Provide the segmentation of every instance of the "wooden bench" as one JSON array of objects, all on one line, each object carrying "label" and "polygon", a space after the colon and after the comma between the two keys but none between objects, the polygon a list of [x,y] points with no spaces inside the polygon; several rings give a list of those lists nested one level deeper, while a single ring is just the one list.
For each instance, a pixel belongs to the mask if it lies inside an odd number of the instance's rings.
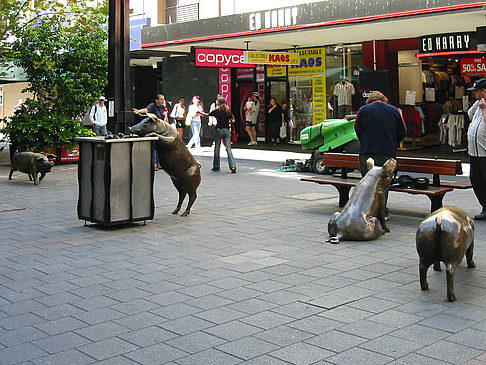
[{"label": "wooden bench", "polygon": [[[444,195],[448,192],[458,189],[466,189],[471,187],[470,181],[449,181],[441,180],[441,175],[454,176],[462,174],[461,160],[430,159],[424,158],[397,157],[398,167],[397,166],[398,174],[405,173],[432,174],[432,182],[424,189],[411,188],[391,187],[389,191],[394,191],[417,195],[418,194],[425,195],[431,200],[431,212],[441,207]],[[302,177],[300,181],[316,182],[314,183],[333,185],[339,191],[339,206],[343,207],[349,199],[349,195],[350,189],[356,185],[361,176],[356,174],[348,176],[348,169],[359,169],[359,154],[333,153],[329,153],[325,152],[323,156],[323,165],[340,168],[342,173],[329,176]]]}]

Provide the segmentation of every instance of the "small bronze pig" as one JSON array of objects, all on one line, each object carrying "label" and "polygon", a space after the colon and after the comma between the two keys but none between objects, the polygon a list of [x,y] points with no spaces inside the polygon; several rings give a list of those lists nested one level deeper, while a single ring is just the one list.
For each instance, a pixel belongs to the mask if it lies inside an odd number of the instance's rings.
[{"label": "small bronze pig", "polygon": [[[11,163],[11,168],[9,176],[9,180],[12,180],[12,175],[14,171],[18,170],[21,172],[28,174],[30,182],[33,179],[35,186],[45,177],[46,173],[51,172],[51,169],[54,163],[41,153],[25,152],[20,152],[13,155]],[[40,178],[37,177],[40,172]]]},{"label": "small bronze pig", "polygon": [[427,216],[421,223],[418,228],[416,235],[416,247],[419,257],[419,269],[421,290],[427,290],[429,287],[427,281],[427,272],[430,265],[434,264],[434,270],[440,271],[440,260],[446,265],[447,295],[448,301],[453,302],[455,299],[453,288],[455,270],[462,260],[465,254],[468,268],[474,268],[475,264],[473,260],[474,236],[474,221],[462,209],[450,206],[446,206],[439,209]]},{"label": "small bronze pig", "polygon": [[396,160],[391,158],[384,163],[382,167],[375,167],[373,159],[369,158],[366,162],[369,171],[359,182],[354,189],[352,194],[349,200],[344,207],[341,213],[335,212],[328,224],[328,231],[331,238],[328,242],[337,243],[341,240],[361,241],[372,240],[389,231],[386,224],[384,211],[385,207],[385,190],[390,184],[395,172],[397,164]]},{"label": "small bronze pig", "polygon": [[176,208],[171,214],[177,214],[180,210],[185,196],[189,194],[189,201],[185,211],[180,216],[188,216],[191,208],[197,197],[196,192],[201,180],[200,169],[200,165],[188,150],[177,129],[168,123],[158,118],[153,114],[147,113],[148,118],[143,119],[141,122],[129,128],[130,132],[142,136],[157,136],[158,140],[154,143],[159,162],[162,168],[170,177],[179,194],[179,200]]}]

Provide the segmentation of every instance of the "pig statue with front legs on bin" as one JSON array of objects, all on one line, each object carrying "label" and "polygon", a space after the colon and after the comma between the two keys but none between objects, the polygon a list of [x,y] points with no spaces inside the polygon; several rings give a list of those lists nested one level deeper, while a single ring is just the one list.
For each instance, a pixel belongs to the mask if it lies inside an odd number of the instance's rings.
[{"label": "pig statue with front legs on bin", "polygon": [[168,123],[158,118],[153,114],[147,112],[147,117],[137,124],[133,126],[129,127],[130,132],[138,135],[147,137],[154,136],[158,137],[155,146],[159,162],[162,168],[170,177],[179,194],[179,199],[177,207],[172,213],[177,215],[180,210],[185,196],[189,194],[189,201],[185,211],[180,216],[188,216],[191,208],[197,197],[196,191],[201,181],[200,166],[188,150],[177,129]]}]

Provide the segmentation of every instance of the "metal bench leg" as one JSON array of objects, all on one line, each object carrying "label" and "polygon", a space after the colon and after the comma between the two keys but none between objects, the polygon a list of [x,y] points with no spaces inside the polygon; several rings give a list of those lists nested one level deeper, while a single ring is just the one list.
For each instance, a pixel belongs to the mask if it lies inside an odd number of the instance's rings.
[{"label": "metal bench leg", "polygon": [[351,188],[350,186],[335,186],[339,193],[339,207],[344,207],[347,202],[349,199],[349,192]]},{"label": "metal bench leg", "polygon": [[429,198],[431,202],[431,212],[433,212],[443,206],[443,198],[445,194],[444,192],[443,194],[433,195],[429,195]]}]

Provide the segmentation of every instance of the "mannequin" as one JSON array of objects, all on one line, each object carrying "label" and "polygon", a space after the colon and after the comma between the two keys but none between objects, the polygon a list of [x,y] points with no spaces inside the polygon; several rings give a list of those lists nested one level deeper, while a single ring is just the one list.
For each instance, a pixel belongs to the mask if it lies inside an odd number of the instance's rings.
[{"label": "mannequin", "polygon": [[335,85],[333,94],[337,99],[337,114],[338,118],[343,118],[352,111],[352,97],[355,93],[355,87],[345,79],[342,80]]}]

